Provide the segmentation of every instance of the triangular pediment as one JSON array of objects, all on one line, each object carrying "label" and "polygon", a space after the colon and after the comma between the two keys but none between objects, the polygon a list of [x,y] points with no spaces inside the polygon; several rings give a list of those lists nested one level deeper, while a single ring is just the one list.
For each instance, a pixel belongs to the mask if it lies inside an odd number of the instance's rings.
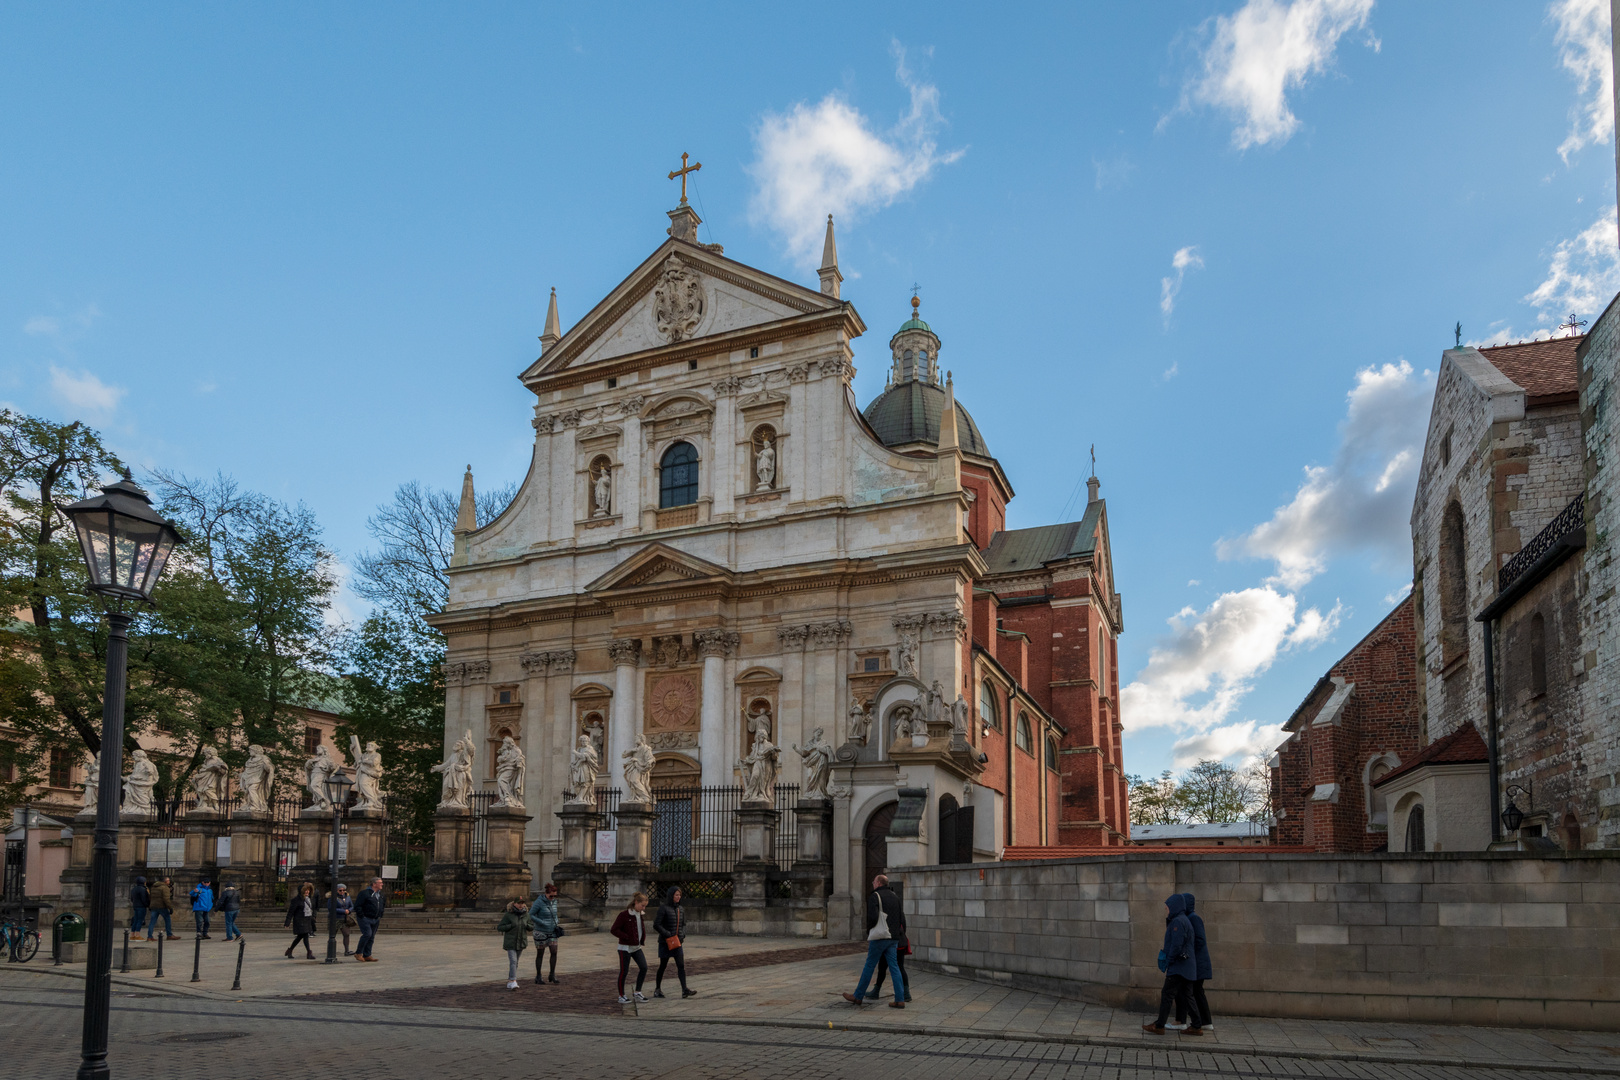
[{"label": "triangular pediment", "polygon": [[521,376],[526,383],[566,370],[587,366],[603,361],[730,333],[840,307],[841,301],[727,258],[703,246],[670,239],[659,247]]},{"label": "triangular pediment", "polygon": [[661,543],[652,543],[588,585],[584,591],[595,594],[639,587],[689,583],[708,580],[729,580],[732,574],[724,568]]}]

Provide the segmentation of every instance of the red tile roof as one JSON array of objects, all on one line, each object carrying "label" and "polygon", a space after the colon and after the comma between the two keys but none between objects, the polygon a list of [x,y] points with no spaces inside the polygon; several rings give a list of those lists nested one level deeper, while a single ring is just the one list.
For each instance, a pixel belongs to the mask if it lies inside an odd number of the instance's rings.
[{"label": "red tile roof", "polygon": [[1489,756],[1487,748],[1477,729],[1471,724],[1465,724],[1457,730],[1432,743],[1416,756],[1374,782],[1374,786],[1381,786],[1424,765],[1457,764],[1473,764],[1489,762]]},{"label": "red tile roof", "polygon": [[1568,395],[1578,395],[1579,379],[1578,349],[1585,335],[1566,337],[1484,348],[1479,350],[1491,364],[1505,376],[1527,392],[1527,405],[1552,404]]}]

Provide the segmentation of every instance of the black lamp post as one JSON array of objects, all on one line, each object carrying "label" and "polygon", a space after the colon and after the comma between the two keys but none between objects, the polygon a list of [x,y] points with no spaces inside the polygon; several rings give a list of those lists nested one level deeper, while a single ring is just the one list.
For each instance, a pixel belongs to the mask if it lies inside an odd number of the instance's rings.
[{"label": "black lamp post", "polygon": [[343,772],[333,772],[324,782],[325,792],[333,808],[333,823],[330,847],[329,916],[329,937],[326,964],[337,963],[336,945],[337,927],[336,892],[339,870],[340,821],[345,808],[348,794],[354,783]]},{"label": "black lamp post", "polygon": [[1533,796],[1531,792],[1520,785],[1513,784],[1506,787],[1505,792],[1508,797],[1508,806],[1500,813],[1500,819],[1505,829],[1510,833],[1516,834],[1526,817],[1525,813],[1516,805],[1515,795],[1523,795],[1533,808]]},{"label": "black lamp post", "polygon": [[153,510],[146,492],[133,482],[127,469],[121,481],[103,487],[101,495],[62,507],[74,524],[89,574],[89,588],[118,602],[107,612],[109,625],[100,753],[101,796],[97,799],[96,826],[92,848],[86,984],[79,1080],[109,1077],[107,1062],[114,903],[127,662],[127,630],[132,617],[125,609],[125,602],[146,603],[174,546],[181,542],[177,528]]}]

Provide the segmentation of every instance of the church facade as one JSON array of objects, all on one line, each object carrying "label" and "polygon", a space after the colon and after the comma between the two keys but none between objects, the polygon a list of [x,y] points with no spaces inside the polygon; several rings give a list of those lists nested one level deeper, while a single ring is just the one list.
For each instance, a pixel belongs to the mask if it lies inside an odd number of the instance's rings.
[{"label": "church facade", "polygon": [[[892,337],[888,387],[863,410],[854,398],[851,343],[867,326],[842,292],[831,218],[817,289],[754,269],[697,240],[698,216],[684,200],[670,215],[669,238],[565,334],[552,295],[540,356],[520,377],[535,396],[533,463],[514,501],[492,522],[474,520],[468,471],[447,608],[432,620],[448,637],[445,748],[473,733],[478,780],[493,779],[494,751],[510,736],[528,757],[525,853],[538,882],[558,864],[571,750],[584,739],[601,758],[600,788],[623,789],[625,761],[644,739],[655,755],[652,787],[735,788],[760,731],[782,750],[780,782],[830,809],[828,933],[845,934],[874,868],[1000,858],[1006,847],[1120,845],[1128,839],[1128,815],[1111,670],[1122,619],[1109,556],[1106,509],[1095,484],[1082,522],[1007,532],[1004,515],[1014,490],[940,364],[941,340],[916,309]],[[831,767],[812,773],[797,751],[825,743]]]}]

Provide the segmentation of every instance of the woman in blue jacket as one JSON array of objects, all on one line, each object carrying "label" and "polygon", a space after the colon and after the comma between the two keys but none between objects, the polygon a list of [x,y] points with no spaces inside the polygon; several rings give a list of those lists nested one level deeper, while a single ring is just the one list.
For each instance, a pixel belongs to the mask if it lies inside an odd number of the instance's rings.
[{"label": "woman in blue jacket", "polygon": [[1193,928],[1185,913],[1186,905],[1183,894],[1174,894],[1166,900],[1166,929],[1160,964],[1166,975],[1157,1017],[1152,1023],[1142,1025],[1144,1030],[1162,1035],[1173,1003],[1195,1019],[1181,1034],[1189,1036],[1201,1036],[1203,1032],[1190,996],[1190,988],[1196,977]]},{"label": "woman in blue jacket", "polygon": [[[1212,1015],[1204,989],[1205,981],[1213,977],[1204,921],[1195,911],[1195,894],[1182,894],[1186,908],[1186,914],[1193,931],[1196,978],[1191,987],[1190,996],[1195,1008],[1194,1013],[1205,1032],[1213,1029]],[[1186,1027],[1187,1013],[1178,1003],[1175,1025],[1166,1025],[1181,1029]]]}]

